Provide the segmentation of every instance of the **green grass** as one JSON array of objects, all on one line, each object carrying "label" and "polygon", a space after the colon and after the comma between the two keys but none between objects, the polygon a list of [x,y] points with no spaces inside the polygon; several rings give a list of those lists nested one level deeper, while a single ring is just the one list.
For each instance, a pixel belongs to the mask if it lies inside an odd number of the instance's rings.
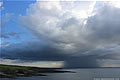
[{"label": "green grass", "polygon": [[0,72],[9,72],[7,71],[13,72],[17,70],[23,70],[24,71],[29,70],[29,67],[24,66],[20,66],[10,65],[6,65],[0,64]]}]

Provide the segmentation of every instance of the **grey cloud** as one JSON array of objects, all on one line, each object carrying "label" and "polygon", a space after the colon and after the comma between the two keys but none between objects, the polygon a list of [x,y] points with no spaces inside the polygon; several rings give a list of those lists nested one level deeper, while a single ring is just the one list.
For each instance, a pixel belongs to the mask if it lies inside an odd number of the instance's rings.
[{"label": "grey cloud", "polygon": [[100,47],[93,50],[91,50],[83,54],[89,55],[88,54],[96,56],[97,59],[108,59],[119,60],[120,58],[119,59],[120,53],[119,54],[120,50],[120,45],[111,45],[111,47],[107,46],[109,47]]},{"label": "grey cloud", "polygon": [[[95,13],[95,14],[85,19],[77,17],[78,16],[73,15],[72,10],[74,10],[75,5],[71,5],[74,6],[69,10],[64,9],[59,2],[54,2],[46,3],[38,2],[31,5],[30,4],[30,8],[27,9],[27,16],[19,16],[19,20],[21,25],[26,28],[30,30],[30,31],[41,39],[48,43],[44,46],[40,44],[36,45],[36,48],[34,43],[28,46],[22,46],[22,50],[21,51],[21,47],[16,49],[17,48],[12,49],[10,53],[14,52],[13,53],[12,55],[7,54],[4,56],[8,56],[8,58],[19,58],[23,59],[42,60],[61,60],[66,61],[66,66],[76,67],[80,67],[91,66],[91,67],[96,66],[100,66],[97,60],[102,59],[120,59],[116,56],[119,56],[119,52],[120,48],[119,49],[118,44],[120,44],[120,18],[120,8],[117,8],[106,3],[100,3],[101,7],[97,7],[95,8],[93,13]],[[109,47],[112,45],[113,46],[115,45],[114,49]],[[84,22],[86,19],[87,23],[85,25]],[[98,48],[102,46],[102,49]],[[22,54],[20,55],[18,57],[18,54]],[[99,3],[100,2],[96,3],[99,4]],[[6,52],[7,53],[10,51]]]},{"label": "grey cloud", "polygon": [[[54,5],[55,9],[51,8],[52,9],[47,10],[47,7],[41,7],[42,5],[43,4],[39,2],[33,5],[34,8],[29,8],[28,11],[28,16],[20,16],[20,20],[23,25],[29,29],[31,29],[33,33],[35,33],[39,36],[43,36],[43,38],[47,40],[52,42],[52,46],[56,47],[57,49],[61,49],[62,51],[67,52],[68,52],[69,56],[71,54],[75,56],[79,56],[84,55],[88,56],[89,55],[97,56],[97,58],[99,59],[98,55],[99,56],[104,55],[106,55],[106,57],[102,56],[103,58],[112,57],[112,55],[116,52],[107,50],[107,46],[120,43],[120,36],[119,38],[120,32],[120,26],[119,28],[120,22],[120,9],[112,6],[109,4],[100,2],[100,4],[98,1],[97,5],[99,4],[103,6],[97,8],[97,6],[94,10],[95,15],[91,16],[90,15],[87,19],[76,18],[76,16],[69,16],[73,14],[74,13],[69,12],[69,10],[63,13],[63,14],[57,12],[61,11],[61,10],[58,9],[58,11],[56,8],[59,8]],[[106,49],[101,50],[97,50],[98,46],[102,46]],[[64,13],[66,14],[68,13],[70,14],[66,15],[68,17],[63,17]],[[35,10],[37,10],[37,12],[33,13],[29,12]],[[83,24],[85,20],[87,20],[87,24]],[[49,11],[53,11],[54,10],[54,13],[49,13]],[[64,8],[61,7],[62,11],[63,11],[64,11]],[[42,12],[44,11],[41,10],[45,10],[45,11],[44,15]],[[53,5],[51,2],[50,6],[53,6],[54,2]],[[73,9],[74,11],[74,7],[70,9],[72,10]],[[41,8],[36,8],[36,7],[40,7]],[[59,3],[59,7],[61,6]],[[90,52],[87,54],[85,53]],[[58,15],[53,15],[56,14]],[[40,16],[43,15],[42,17]],[[39,12],[40,10],[41,12]],[[65,54],[67,53],[63,53]],[[38,22],[35,22],[36,21]],[[31,23],[33,24],[30,24]],[[30,26],[31,25],[33,26]]]},{"label": "grey cloud", "polygon": [[9,46],[10,43],[8,42],[1,42],[0,45],[0,47],[4,47]]},{"label": "grey cloud", "polygon": [[18,38],[20,38],[20,34],[22,33],[11,32],[7,34],[10,34],[8,35]]},{"label": "grey cloud", "polygon": [[[65,61],[65,66],[63,67],[67,68],[71,68],[86,67],[98,67],[99,65],[98,63],[97,65],[97,60],[93,57],[95,56],[80,56],[76,57],[71,55],[69,55],[62,51],[49,45],[50,46],[40,43],[42,42],[27,42],[29,43],[24,43],[25,45],[23,46],[19,44],[14,44],[13,46],[13,44],[9,46],[2,48],[1,58],[6,59],[13,59],[13,60],[15,59],[32,62],[37,61]],[[28,47],[28,44],[32,44],[30,45]]]},{"label": "grey cloud", "polygon": [[112,6],[105,4],[107,5],[105,5],[102,7],[96,10],[96,15],[92,16],[88,18],[87,23],[88,29],[90,29],[89,31],[91,32],[91,36],[93,41],[97,41],[97,43],[101,42],[105,44],[108,43],[120,43],[119,40],[120,42],[120,35],[119,37],[120,31],[120,18],[119,20],[120,14],[120,8],[116,8]]},{"label": "grey cloud", "polygon": [[[61,50],[52,46],[51,47],[49,43],[47,43],[47,44],[43,42],[39,41],[36,42],[32,41],[34,42],[29,41],[31,42],[23,42],[23,44],[12,44],[8,46],[2,48],[1,58],[12,59],[17,59],[27,61],[65,61],[65,66],[63,67],[67,68],[71,68],[88,67],[98,67],[102,66],[99,61],[103,59],[107,59],[116,60],[118,59],[116,57],[117,53],[116,54],[112,54],[111,51],[119,51],[119,45],[118,48],[116,48],[113,46],[111,46],[111,48],[107,50],[103,48],[100,49],[96,49],[92,51],[88,51],[90,52],[86,54],[88,55],[81,54],[79,55],[74,55],[72,54],[77,54],[82,52],[78,52],[76,53],[74,52],[71,54],[68,52],[61,51]],[[118,58],[119,61],[119,56]]]},{"label": "grey cloud", "polygon": [[19,37],[20,39],[20,34],[22,33],[11,32],[1,31],[1,33],[0,37],[6,39],[11,39],[9,38],[14,37],[18,39]]},{"label": "grey cloud", "polygon": [[[120,18],[119,20],[120,9],[118,8],[116,8],[108,4],[103,2],[103,3],[100,2],[101,6],[103,4],[105,5],[99,8],[94,12],[97,13],[93,16],[88,17],[87,22],[84,26],[83,22],[86,20],[80,18],[76,18],[76,16],[64,17],[63,16],[64,14],[69,13],[69,14],[65,16],[71,15],[74,13],[70,13],[69,10],[64,12],[64,10],[64,9],[60,3],[58,2],[45,2],[50,6],[45,7],[44,4],[45,3],[39,2],[36,3],[31,5],[29,9],[27,11],[27,16],[20,16],[20,21],[22,26],[26,27],[32,31],[32,32],[45,39],[52,42],[54,46],[54,43],[58,45],[64,44],[60,47],[64,47],[70,44],[74,44],[72,46],[76,48],[78,48],[78,50],[84,46],[84,48],[94,48],[100,45],[105,44],[102,46],[109,44],[107,43],[112,44],[112,42],[115,44],[119,43],[120,39],[119,34],[120,26],[119,28],[120,22],[119,24]],[[59,13],[57,13],[61,11],[63,11],[63,12]],[[73,8],[70,10],[74,10],[74,7]],[[108,18],[104,18],[107,16],[108,16]],[[49,7],[52,7],[52,8],[49,9]],[[54,10],[54,14],[52,11]],[[49,11],[51,12],[53,13],[49,13]],[[34,9],[34,14],[33,12]],[[72,5],[74,6],[76,5]],[[62,9],[59,9],[60,8]],[[57,15],[54,15],[55,14]],[[44,16],[41,16],[42,15]],[[80,46],[81,45],[83,46]],[[53,7],[54,6],[54,8]]]},{"label": "grey cloud", "polygon": [[10,36],[5,33],[1,32],[0,37],[6,39],[10,38],[8,37]]}]

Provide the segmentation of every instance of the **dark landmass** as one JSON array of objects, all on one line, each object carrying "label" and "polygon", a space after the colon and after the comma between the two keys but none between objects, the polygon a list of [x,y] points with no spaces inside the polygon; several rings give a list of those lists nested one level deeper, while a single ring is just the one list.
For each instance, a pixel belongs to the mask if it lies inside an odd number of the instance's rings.
[{"label": "dark landmass", "polygon": [[46,68],[32,67],[22,66],[10,65],[6,65],[0,64],[0,78],[9,78],[22,77],[37,76],[48,76],[44,73],[59,73],[72,72],[70,71],[66,71],[61,68]]}]

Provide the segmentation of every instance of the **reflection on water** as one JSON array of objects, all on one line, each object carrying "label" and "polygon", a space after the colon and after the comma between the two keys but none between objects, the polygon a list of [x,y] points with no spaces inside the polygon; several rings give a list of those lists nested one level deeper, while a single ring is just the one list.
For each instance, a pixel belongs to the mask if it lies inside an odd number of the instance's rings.
[{"label": "reflection on water", "polygon": [[102,78],[102,80],[106,80],[110,79],[113,80],[113,78],[117,78],[117,80],[119,80],[120,74],[120,69],[116,68],[115,70],[115,68],[113,69],[107,68],[109,69],[105,68],[107,69],[73,69],[71,70],[77,72],[75,73],[52,73],[47,75],[49,76],[39,76],[35,77],[37,76],[33,77],[26,77],[11,79],[0,79],[1,80],[96,80],[94,79],[100,80],[97,78]]}]

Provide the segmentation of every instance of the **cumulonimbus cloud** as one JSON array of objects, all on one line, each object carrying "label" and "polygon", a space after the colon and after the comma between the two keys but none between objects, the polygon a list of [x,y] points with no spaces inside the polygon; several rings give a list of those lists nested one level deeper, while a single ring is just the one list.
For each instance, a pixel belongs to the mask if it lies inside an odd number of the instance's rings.
[{"label": "cumulonimbus cloud", "polygon": [[[50,43],[51,41],[53,45],[59,48],[61,48],[65,50],[70,50],[74,51],[81,50],[81,52],[84,48],[88,49],[95,48],[100,46],[104,46],[114,44],[118,44],[120,40],[119,33],[120,35],[120,26],[119,28],[120,22],[120,17],[119,19],[120,13],[120,8],[117,8],[113,6],[106,2],[97,2],[94,6],[94,8],[90,16],[89,10],[90,10],[89,8],[83,12],[88,12],[89,14],[84,18],[83,18],[79,16],[84,14],[82,14],[82,10],[79,10],[80,5],[77,5],[81,2],[66,2],[64,3],[60,2],[56,1],[58,2],[37,2],[34,4],[30,5],[30,7],[31,8],[27,9],[27,16],[20,16],[20,22],[23,26],[28,28],[29,29],[34,33],[38,35],[39,37],[49,41]],[[101,7],[95,6],[97,5],[102,5]],[[78,13],[80,14],[76,15],[74,14]]]},{"label": "cumulonimbus cloud", "polygon": [[[40,49],[36,49],[39,51],[36,51],[36,55],[40,55],[38,56],[33,56],[34,50],[33,52],[27,51],[27,54],[23,54],[23,56],[32,57],[39,59],[42,55],[46,60],[63,60],[67,62],[67,66],[79,67],[80,66],[84,67],[86,66],[90,67],[91,66],[100,66],[97,64],[97,60],[108,59],[120,60],[117,56],[120,56],[119,52],[120,50],[120,22],[120,8],[115,6],[108,2],[95,2],[91,3],[91,5],[86,8],[81,7],[80,3],[83,3],[81,2],[58,2],[60,1],[54,2],[46,2],[42,1],[44,2],[38,2],[31,4],[27,11],[26,10],[27,15],[25,16],[20,15],[19,18],[19,23],[24,27],[28,29],[34,34],[39,37],[39,39],[44,41],[44,43],[47,42],[47,47],[42,48],[42,50]],[[79,65],[79,61],[83,61],[83,63]],[[72,64],[76,62],[76,65]],[[44,53],[46,54],[41,54]]]}]

